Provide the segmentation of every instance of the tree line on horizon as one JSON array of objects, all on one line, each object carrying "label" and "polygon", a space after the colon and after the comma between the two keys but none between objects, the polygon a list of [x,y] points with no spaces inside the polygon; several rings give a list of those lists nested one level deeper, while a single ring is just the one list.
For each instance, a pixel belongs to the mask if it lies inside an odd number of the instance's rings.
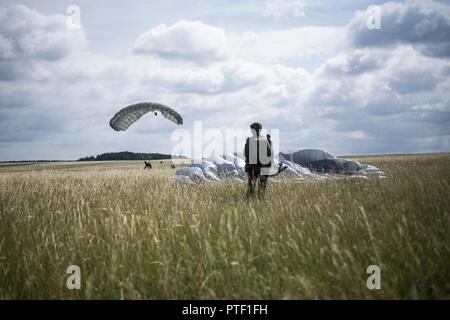
[{"label": "tree line on horizon", "polygon": [[78,159],[77,161],[104,161],[125,160],[159,160],[170,159],[173,157],[169,154],[151,153],[138,153],[126,151],[121,152],[112,152],[100,154],[96,156],[89,156]]}]

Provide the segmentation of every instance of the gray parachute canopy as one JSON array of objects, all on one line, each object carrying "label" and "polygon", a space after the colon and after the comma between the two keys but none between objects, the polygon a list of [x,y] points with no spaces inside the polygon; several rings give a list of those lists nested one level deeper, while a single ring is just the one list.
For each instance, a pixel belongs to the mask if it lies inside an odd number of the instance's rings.
[{"label": "gray parachute canopy", "polygon": [[154,112],[159,111],[164,117],[178,125],[183,124],[183,119],[181,115],[177,112],[171,108],[161,104],[148,102],[149,103],[139,103],[127,106],[122,109],[115,114],[110,121],[110,125],[114,130],[119,131],[124,131],[134,123],[145,114],[152,111]]},{"label": "gray parachute canopy", "polygon": [[336,159],[335,155],[331,154],[326,151],[318,149],[304,149],[288,154],[280,153],[283,159],[299,164],[304,167],[309,167],[309,164],[313,162],[326,160],[329,159]]}]

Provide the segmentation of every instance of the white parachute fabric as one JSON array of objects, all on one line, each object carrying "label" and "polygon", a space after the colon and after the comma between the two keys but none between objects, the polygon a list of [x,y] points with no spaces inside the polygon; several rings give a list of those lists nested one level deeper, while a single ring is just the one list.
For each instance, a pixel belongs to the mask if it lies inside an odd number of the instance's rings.
[{"label": "white parachute fabric", "polygon": [[376,167],[372,165],[360,165],[358,172],[362,173],[363,174],[368,174],[375,175],[381,177],[385,177],[385,173],[383,171]]},{"label": "white parachute fabric", "polygon": [[201,169],[206,179],[213,181],[219,181],[219,174],[217,166],[212,163],[208,161],[203,161],[205,162],[194,164],[193,164],[189,167],[196,167]]},{"label": "white parachute fabric", "polygon": [[159,111],[165,118],[173,122],[178,125],[183,124],[183,119],[180,114],[171,108],[161,104],[148,102],[149,103],[139,103],[127,106],[119,111],[112,117],[110,121],[110,125],[114,130],[119,131],[125,131],[134,123],[144,115],[149,112],[155,112]]},{"label": "white parachute fabric", "polygon": [[281,177],[300,178],[312,177],[314,175],[309,169],[301,167],[301,166],[295,163],[289,161],[283,160],[281,162],[282,166],[287,168],[280,174]]},{"label": "white parachute fabric", "polygon": [[193,183],[200,183],[208,181],[202,169],[198,167],[194,167],[188,166],[190,167],[184,167],[177,170],[174,176],[171,177],[171,180],[176,182]]},{"label": "white parachute fabric", "polygon": [[[233,164],[233,162],[229,161],[223,157],[216,156],[214,157],[207,158],[206,161],[211,162],[212,163],[216,165],[223,164]],[[201,161],[205,161],[206,160],[203,160]]]},{"label": "white parachute fabric", "polygon": [[239,179],[244,179],[246,175],[244,168],[242,168],[234,164],[228,164],[224,163],[226,164],[218,164],[217,166],[219,174],[219,177],[223,179],[231,178],[241,180]]},{"label": "white parachute fabric", "polygon": [[[281,159],[278,163],[277,156],[274,162],[268,173],[272,180],[276,181],[280,181],[288,179],[301,181],[306,180],[316,180],[333,179],[345,177],[362,178],[367,178],[368,176],[385,177],[384,172],[372,165],[362,164],[354,160],[340,159],[326,151],[318,152],[314,149],[309,149],[304,153],[298,152],[297,157],[286,154],[280,154]],[[209,158],[180,169],[176,171],[175,176],[169,178],[173,181],[196,184],[197,183],[227,181],[238,181],[242,182],[246,179],[245,162],[240,154],[227,154]],[[287,160],[291,158],[299,161],[312,160],[313,166],[309,163],[302,165],[298,162]]]},{"label": "white parachute fabric", "polygon": [[[245,161],[237,155],[227,154],[220,157],[212,157],[179,169],[176,171],[175,175],[170,178],[170,181],[195,184],[207,182],[230,181],[236,181],[243,182],[247,175],[245,171]],[[282,161],[280,166],[284,169],[278,176],[279,164],[275,163],[270,172],[271,175],[281,179],[286,178],[294,178],[299,179],[312,178],[316,175],[309,170],[289,161]]]},{"label": "white parachute fabric", "polygon": [[245,166],[245,160],[241,158],[236,155],[229,153],[227,153],[223,155],[224,159],[236,165],[236,166],[244,168]]}]

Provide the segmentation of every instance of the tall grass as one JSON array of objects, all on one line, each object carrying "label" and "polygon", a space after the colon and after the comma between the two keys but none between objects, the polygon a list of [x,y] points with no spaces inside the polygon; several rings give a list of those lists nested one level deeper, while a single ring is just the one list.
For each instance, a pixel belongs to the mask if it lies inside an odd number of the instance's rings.
[{"label": "tall grass", "polygon": [[[373,158],[373,163],[387,172],[387,179],[344,179],[316,182],[271,182],[264,201],[245,201],[245,184],[231,182],[196,186],[175,184],[168,181],[171,170],[114,169],[112,165],[104,170],[86,167],[81,170],[48,170],[17,172],[0,172],[0,258],[0,298],[39,299],[257,299],[390,298],[399,299],[422,298],[450,298],[450,217],[449,212],[450,154]],[[66,286],[66,268],[73,264],[81,266],[81,290],[69,290]],[[368,265],[379,265],[381,269],[381,290],[369,290],[366,285]]]}]

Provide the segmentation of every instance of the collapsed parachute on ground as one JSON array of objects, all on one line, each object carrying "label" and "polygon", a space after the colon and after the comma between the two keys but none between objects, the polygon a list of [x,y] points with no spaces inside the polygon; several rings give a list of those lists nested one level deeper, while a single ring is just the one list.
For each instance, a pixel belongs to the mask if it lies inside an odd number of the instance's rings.
[{"label": "collapsed parachute on ground", "polygon": [[125,107],[119,111],[112,117],[110,121],[110,125],[114,130],[119,131],[124,131],[139,119],[145,114],[149,112],[155,112],[155,116],[158,110],[165,118],[171,121],[178,125],[183,124],[183,119],[181,115],[177,112],[171,108],[161,104],[148,102],[149,103],[139,103],[131,105]]},{"label": "collapsed parachute on ground", "polygon": [[[384,177],[384,172],[371,165],[363,165],[356,161],[343,159],[339,159],[335,156],[325,151],[321,150],[305,149],[290,154],[286,153],[280,153],[279,158],[279,162],[275,161],[272,168],[270,168],[271,175],[275,181],[286,179],[305,180],[322,180],[332,178],[336,178],[340,175],[330,175],[329,172],[351,174],[357,177],[365,177],[369,174],[379,177]],[[245,166],[245,162],[241,154],[224,154],[223,156],[203,159],[197,163],[178,169],[175,174],[170,179],[175,182],[196,183],[219,181],[238,181],[242,182],[246,179]]]},{"label": "collapsed parachute on ground", "polygon": [[242,182],[246,175],[244,168],[245,164],[244,160],[235,155],[227,154],[221,157],[215,157],[204,159],[188,166],[178,169],[175,174],[171,179],[173,181],[193,183],[212,181],[233,180]]},{"label": "collapsed parachute on ground", "polygon": [[280,153],[280,157],[286,160],[299,164],[304,167],[309,167],[309,163],[314,163],[318,161],[322,161],[328,159],[336,159],[336,156],[333,155],[324,150],[316,149],[304,149],[291,153]]},{"label": "collapsed parachute on ground", "polygon": [[[170,178],[174,182],[195,183],[219,181],[236,181],[243,182],[247,175],[245,171],[245,162],[241,155],[228,153],[218,157],[207,158],[186,167],[181,168],[176,171],[175,175]],[[275,176],[300,179],[311,178],[309,177],[316,176],[309,170],[289,161],[283,161],[279,164],[275,162],[270,171],[271,176]],[[276,172],[282,172],[278,175]]]},{"label": "collapsed parachute on ground", "polygon": [[364,165],[355,160],[351,160],[338,158],[334,155],[323,150],[317,149],[305,149],[290,153],[280,153],[280,159],[291,161],[311,170],[323,173],[327,173],[331,172],[336,173],[345,173],[349,174],[358,173],[373,173],[382,176],[385,174],[380,170],[372,165]]}]

